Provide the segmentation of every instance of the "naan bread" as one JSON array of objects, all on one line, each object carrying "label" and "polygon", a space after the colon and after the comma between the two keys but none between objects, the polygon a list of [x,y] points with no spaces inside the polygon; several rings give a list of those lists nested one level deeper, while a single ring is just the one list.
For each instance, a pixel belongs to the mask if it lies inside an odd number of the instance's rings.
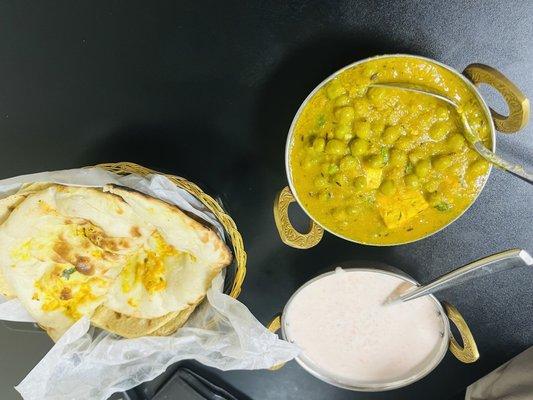
[{"label": "naan bread", "polygon": [[[119,197],[106,194],[97,189],[69,187],[54,185],[44,190],[29,195],[15,208],[0,227],[0,268],[9,286],[36,321],[54,337],[58,337],[82,315],[92,315],[95,309],[106,300],[105,296],[111,284],[120,273],[127,259],[128,254],[143,243],[142,233],[144,228],[140,227],[135,216]],[[130,211],[129,220],[122,217]]]},{"label": "naan bread", "polygon": [[[202,301],[213,279],[231,260],[231,253],[221,239],[211,230],[189,217],[178,208],[162,201],[132,190],[108,184],[103,190],[117,195],[122,198],[154,233],[145,245],[123,270],[111,287],[106,301],[93,318],[93,323],[126,337],[133,337],[174,331],[184,323],[197,304]],[[162,278],[162,286],[154,289],[132,271],[141,271],[154,270],[153,265],[158,265],[159,275],[151,278],[151,284],[159,282],[154,278]],[[155,259],[150,259],[150,253],[160,255]],[[142,267],[143,263],[153,267]]]},{"label": "naan bread", "polygon": [[14,195],[0,200],[0,293],[9,296],[16,295],[28,311],[55,341],[82,315],[89,316],[93,325],[128,338],[149,335],[169,335],[181,327],[204,297],[215,275],[231,262],[231,254],[221,239],[212,231],[189,217],[178,208],[135,191],[111,185],[103,189],[65,186],[54,184],[35,184],[26,186]]},{"label": "naan bread", "polygon": [[[5,222],[13,210],[30,194],[46,188],[51,185],[46,183],[35,183],[23,187],[15,194],[0,199],[0,225]],[[0,268],[0,295],[1,295],[9,299],[15,297],[15,294],[6,281]]]},{"label": "naan bread", "polygon": [[[13,209],[25,199],[25,196],[21,195],[14,195],[1,199],[0,200],[0,224],[7,220]],[[9,299],[15,297],[15,294],[5,279],[1,270],[0,271],[0,295],[1,295]]]}]

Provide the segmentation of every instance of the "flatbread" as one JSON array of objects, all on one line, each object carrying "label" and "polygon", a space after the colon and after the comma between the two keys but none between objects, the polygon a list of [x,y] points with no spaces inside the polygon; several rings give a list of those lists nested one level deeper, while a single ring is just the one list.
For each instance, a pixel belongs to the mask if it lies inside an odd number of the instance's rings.
[{"label": "flatbread", "polygon": [[[30,194],[44,189],[51,185],[47,183],[36,183],[24,186],[16,193],[7,197],[0,199],[0,225],[6,221],[13,210]],[[15,294],[5,279],[0,268],[0,295],[10,299],[15,297]]]},{"label": "flatbread", "polygon": [[[127,338],[151,335],[170,335],[183,325],[199,303],[203,300],[212,280],[231,260],[231,253],[216,233],[186,215],[179,208],[136,191],[108,184],[103,189],[65,186],[53,184],[32,184],[24,187],[16,194],[0,200],[0,293],[9,296],[16,295],[28,311],[55,341],[82,315],[89,316],[93,325]],[[75,295],[88,285],[91,296],[76,306],[62,298],[57,290],[66,287]],[[92,273],[85,275],[82,270],[90,267]],[[60,305],[56,307],[54,302],[58,297]]]},{"label": "flatbread", "polygon": [[185,256],[180,259],[172,259],[177,265],[168,264],[166,276],[167,286],[165,290],[157,292],[149,292],[140,283],[127,293],[123,292],[123,281],[120,276],[112,286],[105,302],[97,311],[93,317],[93,324],[126,337],[134,337],[174,331],[185,322],[196,306],[203,300],[213,278],[226,266],[231,262],[231,252],[215,232],[189,217],[178,208],[162,201],[133,190],[113,185],[106,185],[103,190],[120,196],[146,224],[163,237],[166,243]]},{"label": "flatbread", "polygon": [[91,319],[92,325],[126,338],[135,338],[145,336],[167,336],[172,334],[185,323],[198,304],[194,304],[187,307],[179,312],[168,313],[162,317],[150,319],[131,317],[111,310],[105,306],[99,306]]},{"label": "flatbread", "polygon": [[129,253],[142,244],[144,228],[139,226],[134,214],[130,212],[129,219],[123,218],[130,210],[121,199],[92,188],[78,188],[53,185],[47,189],[28,195],[12,212],[0,227],[0,268],[9,286],[27,310],[43,328],[52,333],[52,337],[60,336],[67,329],[82,315],[92,315],[95,309],[103,302],[111,284],[120,273]]}]

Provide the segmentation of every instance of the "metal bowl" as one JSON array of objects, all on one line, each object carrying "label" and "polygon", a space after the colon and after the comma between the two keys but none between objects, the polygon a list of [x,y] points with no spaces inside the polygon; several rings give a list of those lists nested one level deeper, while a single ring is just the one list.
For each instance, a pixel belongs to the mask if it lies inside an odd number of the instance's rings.
[{"label": "metal bowl", "polygon": [[[282,241],[292,247],[304,249],[312,247],[321,240],[325,229],[334,235],[352,242],[377,246],[390,246],[410,243],[430,236],[440,231],[464,214],[475,201],[483,189],[490,173],[490,168],[485,181],[472,202],[455,218],[440,228],[420,238],[401,242],[384,244],[374,243],[368,243],[352,239],[321,225],[305,207],[299,198],[293,183],[289,159],[296,125],[302,112],[312,97],[329,82],[345,71],[359,65],[379,59],[394,58],[404,58],[417,59],[440,66],[453,74],[465,84],[479,101],[489,125],[492,151],[496,150],[496,130],[509,133],[518,131],[526,125],[529,117],[529,102],[515,85],[499,72],[491,67],[480,64],[471,64],[461,73],[450,67],[437,61],[425,57],[402,54],[395,54],[391,55],[383,55],[364,59],[351,64],[337,71],[319,84],[305,99],[298,110],[291,124],[287,138],[285,152],[285,167],[287,176],[288,186],[279,192],[274,203],[274,215],[278,231]],[[503,116],[488,107],[476,86],[481,83],[489,84],[499,91],[505,99],[509,108],[509,116]],[[295,200],[310,219],[310,225],[308,233],[300,233],[292,225],[288,216],[288,206]]]},{"label": "metal bowl", "polygon": [[[428,295],[434,304],[442,323],[441,340],[438,346],[424,364],[420,365],[412,374],[393,381],[360,382],[355,379],[351,380],[342,379],[327,372],[313,362],[303,353],[296,357],[297,363],[308,372],[319,379],[335,386],[350,390],[372,392],[390,390],[406,386],[419,380],[431,372],[440,364],[448,349],[461,361],[467,363],[475,362],[479,357],[475,341],[465,321],[456,308],[446,303],[441,304],[434,295]],[[418,286],[418,282],[404,272],[384,264],[372,262],[361,265],[372,265],[376,267],[353,267],[355,263],[347,263],[339,265],[346,271],[365,271],[391,275]],[[335,271],[330,271],[314,278],[302,285],[291,297],[284,307],[283,313],[274,320],[269,327],[274,331],[280,328],[282,338],[291,342],[291,338],[288,334],[287,321],[284,317],[295,297],[305,288],[313,282],[335,273]],[[462,348],[453,336],[450,327],[450,320],[455,324],[461,336],[463,343]]]}]

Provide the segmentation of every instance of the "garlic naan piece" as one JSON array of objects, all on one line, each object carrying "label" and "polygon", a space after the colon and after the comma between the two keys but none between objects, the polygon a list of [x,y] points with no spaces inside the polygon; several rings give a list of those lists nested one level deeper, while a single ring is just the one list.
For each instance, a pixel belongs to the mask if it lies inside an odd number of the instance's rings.
[{"label": "garlic naan piece", "polygon": [[15,208],[0,227],[0,268],[6,281],[27,310],[44,329],[54,338],[58,337],[83,315],[91,316],[96,308],[105,301],[108,290],[123,268],[129,255],[141,247],[149,232],[139,225],[139,220],[119,197],[104,193],[97,189],[54,185],[44,190],[29,195]]},{"label": "garlic naan piece", "polygon": [[82,315],[90,316],[92,324],[124,337],[136,337],[148,335],[169,335],[184,324],[197,305],[203,300],[214,276],[231,261],[231,253],[216,233],[189,217],[178,208],[135,191],[110,185],[102,189],[38,183],[25,186],[14,195],[0,200],[0,294],[18,297],[28,311],[55,341]]},{"label": "garlic naan piece", "polygon": [[[15,208],[19,204],[24,200],[26,196],[20,195],[13,195],[5,198],[0,199],[0,224],[4,222]],[[15,297],[15,294],[5,279],[1,269],[0,270],[0,295],[1,295],[9,299]]]},{"label": "garlic naan piece", "polygon": [[[5,222],[13,210],[30,194],[46,188],[51,185],[47,183],[36,183],[24,186],[16,193],[7,197],[0,199],[0,225]],[[0,268],[0,295],[1,295],[9,299],[15,297],[15,294],[5,279]]]},{"label": "garlic naan piece", "polygon": [[107,296],[106,307],[123,315],[147,319],[162,317],[169,313],[177,314],[199,303],[204,297],[213,279],[231,260],[231,253],[222,240],[214,232],[188,216],[176,207],[133,190],[112,185],[106,185],[103,190],[121,197],[143,221],[145,225],[153,228],[153,233],[143,247],[129,259],[121,274],[113,284]]}]

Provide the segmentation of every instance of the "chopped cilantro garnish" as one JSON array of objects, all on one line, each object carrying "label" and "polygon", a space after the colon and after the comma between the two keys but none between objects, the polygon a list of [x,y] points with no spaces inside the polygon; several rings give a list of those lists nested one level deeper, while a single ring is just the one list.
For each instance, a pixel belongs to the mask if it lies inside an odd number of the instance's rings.
[{"label": "chopped cilantro garnish", "polygon": [[389,160],[389,152],[387,148],[386,147],[382,147],[381,150],[381,155],[383,162],[383,164],[387,164]]},{"label": "chopped cilantro garnish", "polygon": [[410,174],[413,170],[413,164],[409,162],[408,163],[405,168],[405,172],[406,174]]},{"label": "chopped cilantro garnish", "polygon": [[317,123],[318,127],[323,127],[325,125],[326,121],[325,117],[324,115],[320,115],[317,119]]},{"label": "chopped cilantro garnish", "polygon": [[328,167],[328,171],[327,169],[328,174],[332,175],[336,173],[339,169],[337,165],[335,164],[330,164]]},{"label": "chopped cilantro garnish", "polygon": [[439,211],[443,211],[442,212],[450,210],[452,208],[451,205],[445,202],[441,202],[433,207]]},{"label": "chopped cilantro garnish", "polygon": [[71,274],[75,272],[76,270],[77,269],[73,267],[73,268],[63,270],[62,275],[64,278],[68,280],[70,278]]}]

